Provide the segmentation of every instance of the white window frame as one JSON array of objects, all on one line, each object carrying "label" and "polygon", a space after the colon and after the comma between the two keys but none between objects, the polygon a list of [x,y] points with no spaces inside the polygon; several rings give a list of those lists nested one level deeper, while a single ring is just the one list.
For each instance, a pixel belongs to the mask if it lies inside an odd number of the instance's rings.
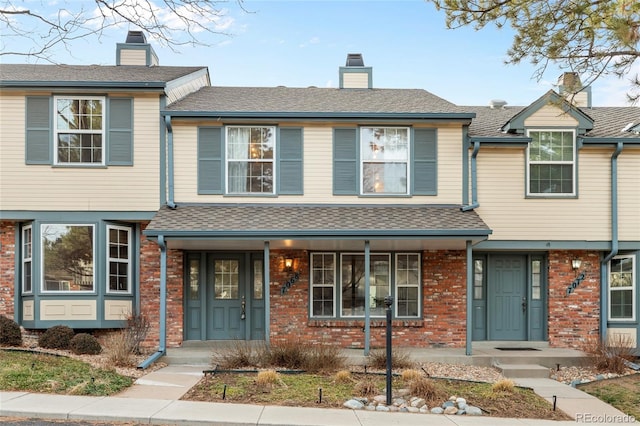
[{"label": "white window frame", "polygon": [[[612,272],[611,267],[611,260],[607,267],[608,273],[607,277],[608,299],[607,314],[609,322],[634,322],[636,319],[637,304],[636,297],[636,283],[637,279],[636,272],[636,256],[632,254],[627,254],[623,255],[618,255],[613,257],[613,259],[619,259],[630,258],[632,263],[631,280],[631,287],[621,287],[611,288],[611,276]],[[631,290],[632,310],[632,316],[629,318],[611,318],[611,310],[612,292],[619,291],[626,291],[630,289]]]},{"label": "white window frame", "polygon": [[[394,307],[395,317],[399,318],[416,319],[421,317],[422,305],[422,299],[420,290],[422,277],[421,266],[421,257],[419,253],[411,252],[395,253],[395,263],[392,265],[393,269],[394,281],[392,287],[394,291]],[[413,256],[417,257],[417,263],[418,267],[417,270],[418,282],[414,284],[400,286],[398,283],[398,260],[399,256]],[[398,314],[399,290],[401,288],[417,288],[417,316],[402,316]]]},{"label": "white window frame", "polygon": [[[22,249],[21,251],[22,255],[22,294],[32,294],[34,285],[33,278],[33,228],[31,224],[22,228],[22,237],[21,241]],[[26,291],[26,279],[27,273],[29,271],[30,281],[30,289]],[[27,272],[27,262],[29,264]],[[28,242],[27,239],[27,234],[28,236]]]},{"label": "white window frame", "polygon": [[[72,295],[81,294],[96,294],[97,261],[96,226],[97,225],[89,223],[45,223],[40,225],[40,238],[39,238],[41,258],[40,265],[41,277],[40,281],[41,291],[44,294],[63,294],[67,295],[72,294]],[[43,238],[44,233],[43,228],[47,226],[53,226],[51,225],[68,226],[72,226],[91,227],[92,231],[92,240],[93,276],[93,290],[46,290],[46,286],[45,282],[46,278],[45,269],[45,258]],[[64,284],[65,280],[61,280],[58,284]]]},{"label": "white window frame", "polygon": [[[412,154],[411,143],[411,130],[409,127],[395,126],[363,126],[359,128],[359,159],[359,170],[360,176],[359,189],[360,195],[365,196],[408,196],[411,192],[411,158]],[[363,136],[363,131],[372,129],[384,129],[386,131],[390,129],[398,131],[399,130],[404,130],[407,134],[407,157],[404,161],[386,160],[365,159],[364,153],[365,151],[365,143]],[[406,190],[404,193],[396,192],[365,192],[364,181],[364,167],[365,163],[387,164],[388,163],[402,163],[406,164]]]},{"label": "white window frame", "polygon": [[[54,113],[53,111],[54,150],[54,164],[65,166],[86,166],[90,167],[101,166],[105,166],[106,150],[106,97],[94,96],[64,96],[54,96],[53,105]],[[89,129],[58,129],[58,100],[92,100],[101,102],[102,106],[102,123],[100,132]],[[61,162],[58,157],[59,141],[58,136],[60,133],[87,134],[100,134],[102,143],[101,152],[101,162]]]},{"label": "white window frame", "polygon": [[[277,174],[277,154],[278,136],[276,126],[260,125],[253,126],[226,126],[225,129],[224,155],[225,159],[224,171],[225,183],[225,194],[241,196],[268,196],[276,194]],[[266,129],[271,129],[274,138],[273,149],[273,154],[271,159],[251,159],[241,160],[247,163],[260,162],[265,162],[270,161],[272,164],[273,175],[272,176],[272,192],[230,192],[230,186],[229,163],[239,161],[230,158],[229,151],[229,130],[234,129],[251,129],[255,128]]]},{"label": "white window frame", "polygon": [[[310,284],[311,290],[310,299],[309,314],[310,318],[321,318],[325,319],[330,318],[336,318],[337,316],[337,282],[338,277],[337,270],[338,265],[337,264],[336,253],[330,252],[315,252],[311,253],[310,266]],[[314,302],[313,293],[314,288],[325,288],[330,286],[333,290],[333,303],[332,307],[333,315],[329,316],[323,315],[313,315],[313,306]],[[333,260],[333,283],[329,284],[323,283],[318,284],[313,281],[314,275],[313,269],[314,261],[314,257],[318,255],[325,256],[331,256]]]},{"label": "white window frame", "polygon": [[[107,294],[131,294],[132,290],[132,227],[113,225],[107,225],[106,228],[106,291]],[[117,231],[127,231],[127,236],[128,258],[124,260],[120,258],[112,258],[110,255],[110,232],[111,228]],[[119,263],[127,263],[127,290],[110,290],[110,267],[112,262]]]},{"label": "white window frame", "polygon": [[[576,195],[577,181],[577,157],[578,155],[576,139],[576,133],[575,129],[563,128],[534,128],[530,129],[527,129],[527,136],[531,138],[531,133],[542,133],[546,132],[553,133],[572,133],[572,139],[573,157],[572,161],[531,161],[530,154],[531,143],[528,144],[526,152],[526,195],[532,197],[571,197]],[[531,165],[572,165],[572,189],[571,193],[547,193],[531,192],[531,175]]]}]

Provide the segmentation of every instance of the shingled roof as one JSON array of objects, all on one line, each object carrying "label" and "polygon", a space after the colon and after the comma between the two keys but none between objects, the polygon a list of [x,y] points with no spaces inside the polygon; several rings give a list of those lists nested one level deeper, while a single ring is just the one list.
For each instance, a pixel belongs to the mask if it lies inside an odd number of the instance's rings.
[{"label": "shingled roof", "polygon": [[146,86],[163,87],[168,82],[202,70],[206,72],[207,67],[152,66],[113,66],[91,65],[87,66],[65,65],[10,64],[1,64],[0,69],[0,87],[69,86],[80,87],[84,85],[94,86],[98,83],[110,85],[126,83],[131,86]]},{"label": "shingled roof", "polygon": [[491,230],[474,211],[462,212],[458,206],[392,205],[287,205],[264,204],[222,204],[180,205],[174,209],[162,207],[145,230],[146,235],[185,236],[192,234],[200,236],[216,237],[251,236],[257,239],[276,236],[280,239],[304,236],[308,237],[319,236],[391,236],[399,237],[486,236],[490,234]]}]

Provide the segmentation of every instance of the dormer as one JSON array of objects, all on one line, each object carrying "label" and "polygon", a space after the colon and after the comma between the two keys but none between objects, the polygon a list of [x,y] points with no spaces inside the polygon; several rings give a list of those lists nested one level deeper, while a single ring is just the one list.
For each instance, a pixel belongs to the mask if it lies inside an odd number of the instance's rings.
[{"label": "dormer", "polygon": [[347,55],[346,63],[345,66],[339,68],[339,89],[370,89],[373,87],[372,82],[372,67],[365,67],[362,54],[358,53],[352,53]]},{"label": "dormer", "polygon": [[116,47],[116,65],[121,66],[133,65],[140,66],[158,66],[159,64],[158,58],[153,48],[148,44],[145,36],[142,31],[128,31],[127,37],[125,43],[118,43]]}]

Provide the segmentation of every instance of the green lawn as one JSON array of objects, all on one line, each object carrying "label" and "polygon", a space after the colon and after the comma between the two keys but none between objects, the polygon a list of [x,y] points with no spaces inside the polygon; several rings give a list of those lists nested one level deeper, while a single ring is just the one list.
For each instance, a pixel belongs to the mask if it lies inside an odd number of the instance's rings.
[{"label": "green lawn", "polygon": [[640,420],[640,373],[628,376],[621,377],[614,379],[602,380],[579,386],[579,389],[588,393],[613,406],[628,415]]},{"label": "green lawn", "polygon": [[20,391],[74,395],[104,396],[116,394],[132,385],[133,379],[120,375],[113,371],[93,367],[86,363],[66,357],[21,351],[0,350],[0,390],[7,391]]}]

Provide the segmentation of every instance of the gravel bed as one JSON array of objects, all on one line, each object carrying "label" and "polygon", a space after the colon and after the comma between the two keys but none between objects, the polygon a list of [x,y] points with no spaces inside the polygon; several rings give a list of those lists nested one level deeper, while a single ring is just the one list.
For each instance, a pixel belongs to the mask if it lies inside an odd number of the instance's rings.
[{"label": "gravel bed", "polygon": [[435,377],[474,381],[492,383],[504,379],[504,377],[496,368],[490,367],[483,367],[470,365],[454,364],[431,362],[421,363],[421,367],[428,373],[430,377]]}]

